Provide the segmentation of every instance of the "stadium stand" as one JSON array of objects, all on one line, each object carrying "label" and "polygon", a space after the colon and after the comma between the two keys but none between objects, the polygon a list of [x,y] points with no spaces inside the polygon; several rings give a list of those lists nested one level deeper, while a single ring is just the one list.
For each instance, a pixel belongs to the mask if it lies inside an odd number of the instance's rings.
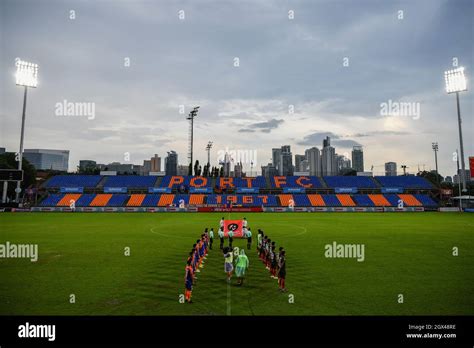
[{"label": "stadium stand", "polygon": [[409,194],[399,194],[400,199],[402,199],[405,205],[412,206],[422,206],[422,205],[413,195]]},{"label": "stadium stand", "polygon": [[287,187],[296,188],[319,188],[323,187],[318,177],[312,176],[275,176],[270,178],[270,182],[273,188],[283,188]]},{"label": "stadium stand", "polygon": [[336,196],[338,200],[339,200],[341,205],[347,207],[352,206],[356,206],[355,202],[352,199],[349,194],[337,194]]},{"label": "stadium stand", "polygon": [[324,201],[326,206],[337,207],[337,206],[341,206],[341,202],[338,199],[336,195],[332,194],[324,194],[322,195],[321,195]]},{"label": "stadium stand", "polygon": [[308,194],[307,196],[309,199],[312,206],[326,206],[326,205],[321,195],[319,194]]},{"label": "stadium stand", "polygon": [[432,189],[433,185],[429,181],[422,177],[416,176],[375,176],[375,179],[384,187],[401,187],[407,189]]},{"label": "stadium stand", "polygon": [[108,176],[104,184],[104,187],[116,187],[139,188],[144,188],[153,187],[156,181],[156,176],[135,176],[131,175],[127,176]]},{"label": "stadium stand", "polygon": [[439,205],[432,199],[432,198],[427,195],[419,194],[415,194],[414,196],[423,206],[428,207],[435,207]]},{"label": "stadium stand", "polygon": [[147,194],[143,200],[141,204],[142,207],[156,207],[161,197],[161,195],[159,194]]},{"label": "stadium stand", "polygon": [[46,188],[73,187],[77,187],[92,188],[96,187],[102,178],[102,176],[98,175],[59,175],[51,178],[44,184],[45,189]]},{"label": "stadium stand", "polygon": [[[411,176],[387,177],[377,177],[377,182],[371,177],[340,176],[336,177],[324,177],[324,182],[319,178],[311,176],[290,176],[286,177],[278,176],[267,178],[260,176],[252,178],[219,178],[184,176],[165,176],[159,179],[153,176],[112,176],[108,177],[93,175],[60,175],[49,179],[44,187],[48,193],[48,188],[53,190],[38,204],[43,207],[69,207],[73,199],[77,207],[158,207],[179,206],[181,201],[186,205],[226,205],[230,203],[235,206],[254,207],[262,206],[271,207],[286,207],[293,203],[295,207],[397,207],[401,199],[406,207],[437,207],[438,203],[427,194],[410,194],[380,193],[379,183],[385,187],[391,187],[415,189],[432,188],[431,184],[423,178]],[[146,193],[149,187],[177,188],[183,185],[190,187],[204,187],[211,188],[214,184],[223,188],[251,188],[268,189],[279,192],[278,194],[260,194],[256,192],[231,194],[177,193]],[[98,182],[104,183],[104,187],[124,187],[141,190],[141,193],[56,193],[56,187],[88,187],[101,192],[101,187],[95,186]],[[350,187],[363,188],[370,191],[366,194],[332,193],[334,188],[346,188]],[[317,189],[321,193],[285,192],[287,188],[308,188]]]},{"label": "stadium stand", "polygon": [[371,207],[375,206],[373,202],[369,197],[368,195],[364,194],[356,194],[352,196],[357,206],[362,207]]},{"label": "stadium stand", "polygon": [[325,182],[326,182],[327,186],[331,188],[344,187],[369,188],[377,188],[377,185],[371,177],[361,176],[323,176]]},{"label": "stadium stand", "polygon": [[106,206],[109,200],[111,199],[112,195],[113,194],[97,194],[91,202],[90,205],[92,207],[102,207]]},{"label": "stadium stand", "polygon": [[130,198],[127,203],[127,206],[132,207],[137,207],[141,206],[146,196],[146,194],[132,194],[130,197]]},{"label": "stadium stand", "polygon": [[392,206],[392,204],[386,199],[384,195],[380,194],[369,194],[368,196],[372,201],[375,206],[386,207]]},{"label": "stadium stand", "polygon": [[57,206],[70,206],[72,200],[74,203],[80,198],[81,194],[65,194],[62,199],[58,202]]}]

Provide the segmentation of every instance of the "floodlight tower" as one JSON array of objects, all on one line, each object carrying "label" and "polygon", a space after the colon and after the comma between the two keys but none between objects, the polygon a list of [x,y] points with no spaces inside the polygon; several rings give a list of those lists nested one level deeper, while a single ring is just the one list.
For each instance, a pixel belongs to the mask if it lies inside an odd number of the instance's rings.
[{"label": "floodlight tower", "polygon": [[[17,59],[16,62],[17,71],[16,72],[16,85],[24,87],[23,107],[21,129],[19,158],[18,161],[18,169],[22,171],[23,142],[24,144],[24,133],[26,112],[27,92],[28,87],[36,88],[38,83],[38,65],[33,63],[24,61]],[[21,189],[21,181],[17,181],[17,187],[15,191],[16,193],[15,202],[19,204],[19,200]]]},{"label": "floodlight tower", "polygon": [[406,176],[406,169],[409,168],[405,165],[401,165],[402,170],[403,168],[404,176]]},{"label": "floodlight tower", "polygon": [[446,92],[449,94],[456,93],[457,113],[458,117],[459,139],[460,143],[461,161],[461,176],[463,188],[463,192],[468,190],[467,189],[466,185],[465,168],[464,151],[462,133],[462,123],[460,110],[459,93],[463,91],[467,91],[467,83],[464,72],[464,67],[460,67],[452,70],[445,71],[445,76]]},{"label": "floodlight tower", "polygon": [[205,149],[206,149],[208,156],[208,160],[207,164],[210,165],[210,151],[213,145],[213,142],[211,141],[209,141],[208,144],[207,144]]},{"label": "floodlight tower", "polygon": [[432,144],[432,148],[434,152],[435,156],[435,165],[437,177],[438,187],[439,185],[439,178],[438,165],[437,156],[438,148],[438,144],[437,142],[433,142]]},{"label": "floodlight tower", "polygon": [[186,119],[190,121],[189,134],[189,136],[188,157],[190,161],[191,167],[192,169],[193,161],[193,127],[194,119],[197,115],[199,107],[200,106],[197,106],[190,112]]}]

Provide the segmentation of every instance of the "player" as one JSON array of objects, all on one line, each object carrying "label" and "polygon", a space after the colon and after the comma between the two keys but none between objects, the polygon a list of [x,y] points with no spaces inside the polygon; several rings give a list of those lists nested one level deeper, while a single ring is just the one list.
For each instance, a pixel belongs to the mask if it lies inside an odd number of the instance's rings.
[{"label": "player", "polygon": [[192,296],[193,284],[194,274],[193,269],[191,264],[191,260],[188,259],[187,264],[185,270],[185,301],[188,303],[192,303],[191,296]]},{"label": "player", "polygon": [[223,231],[224,229],[224,217],[222,217],[220,221],[220,227]]},{"label": "player", "polygon": [[286,268],[286,254],[285,250],[282,250],[282,251],[279,258],[279,266],[278,279],[279,287],[280,291],[285,292],[288,290],[285,288]]},{"label": "player", "polygon": [[238,279],[237,283],[240,287],[243,283],[245,273],[249,266],[249,262],[248,258],[245,254],[244,250],[242,249],[240,251],[240,255],[237,257],[236,262],[236,275]]},{"label": "player", "polygon": [[260,255],[259,256],[263,263],[264,261],[265,263],[265,251],[268,237],[265,234],[262,240],[262,243],[260,251]]},{"label": "player", "polygon": [[252,233],[250,228],[249,227],[246,231],[246,235],[245,236],[247,239],[247,249],[249,250],[251,249],[252,239]]},{"label": "player", "polygon": [[262,247],[263,237],[264,236],[263,231],[259,229],[258,232],[257,239],[258,237],[257,244],[257,253],[260,254],[260,251]]},{"label": "player", "polygon": [[229,231],[228,234],[229,243],[229,247],[232,251],[233,238],[234,234],[233,231]]},{"label": "player", "polygon": [[270,252],[270,275],[272,279],[278,279],[277,274],[277,266],[278,268],[276,257],[275,246],[273,245]]},{"label": "player", "polygon": [[212,227],[209,232],[209,249],[212,250],[212,248],[214,237],[214,232]]},{"label": "player", "polygon": [[224,242],[224,235],[223,228],[220,228],[218,232],[218,236],[220,240],[220,249],[223,250]]},{"label": "player", "polygon": [[227,282],[229,282],[230,283],[232,275],[233,269],[233,256],[232,249],[228,248],[230,247],[225,247],[223,250],[224,260],[225,262],[224,269],[227,274]]},{"label": "player", "polygon": [[248,224],[247,220],[244,216],[242,224],[243,228],[245,228],[246,229]]}]

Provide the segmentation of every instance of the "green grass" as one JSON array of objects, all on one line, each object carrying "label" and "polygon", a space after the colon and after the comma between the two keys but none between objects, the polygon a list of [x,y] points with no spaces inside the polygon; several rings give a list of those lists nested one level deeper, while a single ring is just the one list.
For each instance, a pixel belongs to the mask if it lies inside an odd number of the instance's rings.
[{"label": "green grass", "polygon": [[[253,249],[250,253],[250,269],[244,286],[227,285],[223,268],[223,259],[216,242],[193,291],[193,304],[181,304],[178,300],[184,289],[184,265],[188,252],[204,227],[217,227],[221,214],[211,213],[1,213],[0,218],[0,243],[38,243],[40,259],[35,264],[25,259],[0,259],[0,315],[227,315],[229,310],[233,315],[474,315],[474,214],[451,213],[245,213],[255,234],[259,227],[287,251],[287,294],[279,293],[276,280],[271,279]],[[330,259],[324,257],[324,246],[334,241],[341,243],[365,243],[365,262],[358,262],[354,259]],[[69,304],[69,294],[76,294],[76,304]],[[124,256],[124,247],[131,247],[131,257]],[[241,218],[243,214],[226,214],[226,218]],[[453,246],[459,247],[459,256],[452,256]],[[404,304],[397,303],[398,294],[404,294]],[[238,239],[235,245],[243,247],[245,242]],[[289,294],[294,295],[294,303],[289,303]]]}]

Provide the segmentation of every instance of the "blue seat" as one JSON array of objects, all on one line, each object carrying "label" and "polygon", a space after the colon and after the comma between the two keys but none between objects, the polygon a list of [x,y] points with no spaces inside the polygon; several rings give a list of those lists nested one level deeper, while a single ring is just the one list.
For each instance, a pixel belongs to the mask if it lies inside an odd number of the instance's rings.
[{"label": "blue seat", "polygon": [[40,206],[56,206],[59,202],[64,196],[64,194],[51,194],[45,198],[40,204]]},{"label": "blue seat", "polygon": [[157,179],[157,176],[141,176],[126,175],[122,176],[108,176],[104,184],[104,187],[120,187],[135,188],[139,188],[146,189],[154,186]]},{"label": "blue seat", "polygon": [[123,206],[125,201],[126,201],[129,196],[126,194],[113,194],[109,201],[108,201],[106,206],[113,207],[119,207]]},{"label": "blue seat", "polygon": [[60,175],[52,177],[48,180],[44,186],[46,188],[72,187],[76,187],[95,188],[102,178],[102,176],[98,175]]},{"label": "blue seat", "polygon": [[95,198],[96,194],[82,194],[76,202],[76,204],[75,202],[76,207],[85,207],[89,206],[93,199]]},{"label": "blue seat", "polygon": [[326,182],[327,186],[331,188],[344,187],[371,188],[376,188],[378,187],[371,177],[361,176],[324,176],[324,181]]},{"label": "blue seat", "polygon": [[326,205],[326,206],[333,207],[341,206],[341,204],[339,200],[336,195],[332,194],[323,194],[321,195]]},{"label": "blue seat", "polygon": [[356,194],[352,196],[352,197],[355,202],[357,206],[364,207],[370,207],[375,206],[375,205],[368,195],[364,194]]},{"label": "blue seat", "polygon": [[433,185],[429,181],[422,177],[416,176],[376,176],[375,179],[384,187],[401,187],[407,189],[432,189]]}]

